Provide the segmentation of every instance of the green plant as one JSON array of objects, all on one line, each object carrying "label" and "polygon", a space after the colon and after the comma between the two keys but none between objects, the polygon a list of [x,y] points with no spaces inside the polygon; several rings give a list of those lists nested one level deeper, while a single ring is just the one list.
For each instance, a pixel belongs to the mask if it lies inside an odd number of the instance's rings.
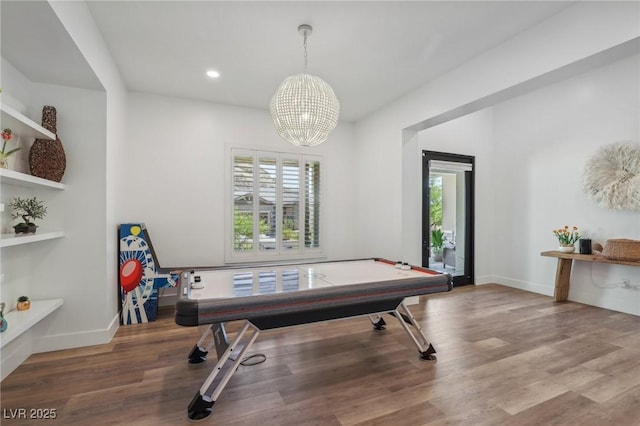
[{"label": "green plant", "polygon": [[45,217],[47,213],[47,209],[43,202],[36,199],[36,197],[23,199],[19,197],[15,197],[9,205],[14,211],[11,218],[15,219],[22,218],[25,225],[34,225],[34,221],[37,219],[41,219]]},{"label": "green plant", "polygon": [[573,226],[571,231],[565,224],[564,228],[554,229],[553,232],[561,246],[570,246],[576,243],[580,237],[577,227]]},{"label": "green plant", "polygon": [[17,301],[20,302],[25,302],[29,300],[29,297],[27,296],[22,296],[18,297]]},{"label": "green plant", "polygon": [[429,178],[430,196],[430,221],[433,226],[442,226],[442,177],[438,176],[433,176]]},{"label": "green plant", "polygon": [[282,232],[284,241],[285,240],[297,240],[297,232],[295,229],[295,224],[294,220],[290,219],[285,219],[283,224],[283,228]]},{"label": "green plant", "polygon": [[435,251],[441,251],[444,245],[444,240],[445,240],[443,231],[440,229],[434,229],[431,233],[431,245],[434,250]]},{"label": "green plant", "polygon": [[[244,251],[253,249],[253,215],[248,212],[242,212],[235,208],[234,211],[234,249]],[[260,221],[258,225],[260,235],[261,234],[265,234],[270,230],[270,226],[264,221]]]}]

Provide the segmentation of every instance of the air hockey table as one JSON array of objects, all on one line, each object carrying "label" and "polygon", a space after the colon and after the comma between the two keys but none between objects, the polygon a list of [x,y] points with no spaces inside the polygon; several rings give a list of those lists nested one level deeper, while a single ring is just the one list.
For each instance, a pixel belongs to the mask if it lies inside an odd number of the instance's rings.
[{"label": "air hockey table", "polygon": [[[451,276],[427,269],[379,259],[356,260],[243,267],[224,267],[201,270],[187,270],[180,273],[179,291],[175,312],[175,323],[184,326],[210,325],[188,355],[189,364],[197,364],[205,361],[208,353],[216,348],[217,362],[187,408],[188,418],[193,421],[203,420],[211,414],[216,401],[261,331],[321,321],[367,315],[375,330],[382,330],[386,324],[382,315],[389,314],[396,318],[415,344],[422,360],[435,361],[435,350],[414,318],[405,301],[407,297],[450,291],[452,287]],[[243,324],[233,340],[229,341],[225,328],[225,322],[241,320]]]}]

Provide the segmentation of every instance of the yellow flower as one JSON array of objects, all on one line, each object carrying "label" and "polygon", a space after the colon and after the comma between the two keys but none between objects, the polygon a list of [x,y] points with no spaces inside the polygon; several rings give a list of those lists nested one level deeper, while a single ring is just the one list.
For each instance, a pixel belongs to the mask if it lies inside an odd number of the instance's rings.
[{"label": "yellow flower", "polygon": [[578,231],[578,227],[574,226],[570,227],[566,224],[565,226],[557,229],[553,229],[553,233],[557,239],[560,245],[567,246],[573,245],[580,237]]}]

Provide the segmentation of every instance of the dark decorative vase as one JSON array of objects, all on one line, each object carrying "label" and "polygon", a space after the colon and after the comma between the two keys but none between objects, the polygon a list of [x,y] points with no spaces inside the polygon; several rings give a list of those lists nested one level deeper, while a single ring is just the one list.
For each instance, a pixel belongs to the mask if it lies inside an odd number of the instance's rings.
[{"label": "dark decorative vase", "polygon": [[32,175],[57,182],[61,181],[66,168],[66,157],[62,143],[57,135],[57,120],[55,107],[51,106],[44,106],[42,116],[42,126],[56,135],[56,141],[36,139],[31,148],[29,156],[29,160],[30,170]]}]

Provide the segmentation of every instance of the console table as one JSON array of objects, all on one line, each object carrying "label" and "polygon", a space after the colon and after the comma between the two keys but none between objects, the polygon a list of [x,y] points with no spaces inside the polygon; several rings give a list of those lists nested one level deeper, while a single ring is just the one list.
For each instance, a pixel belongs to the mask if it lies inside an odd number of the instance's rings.
[{"label": "console table", "polygon": [[566,253],[558,251],[546,251],[541,253],[541,256],[552,257],[558,258],[554,292],[554,301],[559,302],[567,300],[569,292],[570,279],[572,264],[573,260],[623,265],[640,267],[640,261],[628,261],[608,259],[598,255],[592,254]]}]

